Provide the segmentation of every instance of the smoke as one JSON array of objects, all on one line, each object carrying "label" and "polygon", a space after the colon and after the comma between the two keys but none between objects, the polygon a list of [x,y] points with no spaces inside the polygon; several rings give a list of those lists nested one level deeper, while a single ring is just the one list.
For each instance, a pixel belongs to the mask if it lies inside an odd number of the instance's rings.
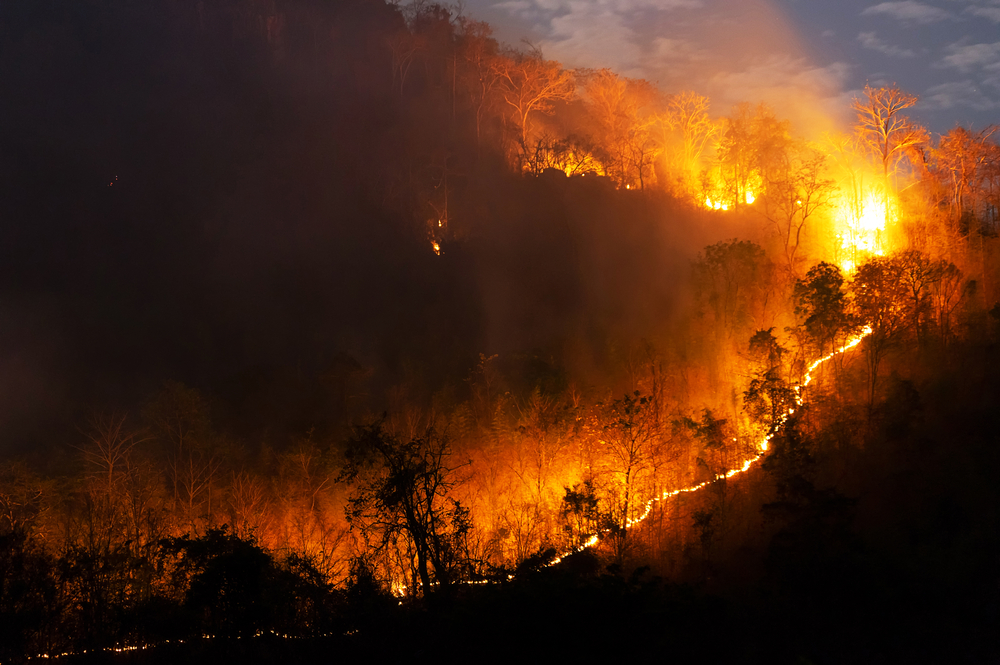
[{"label": "smoke", "polygon": [[806,138],[818,138],[823,132],[845,126],[847,102],[844,90],[851,69],[842,61],[823,66],[816,65],[784,13],[771,0],[679,0],[671,3],[637,0],[568,2],[535,0],[497,5],[508,11],[507,24],[514,23],[510,31],[530,29],[547,56],[569,67],[609,67],[623,75],[647,79],[668,93],[691,89],[712,99],[714,115],[726,115],[734,104],[745,101],[768,103],[792,123],[796,133]]}]

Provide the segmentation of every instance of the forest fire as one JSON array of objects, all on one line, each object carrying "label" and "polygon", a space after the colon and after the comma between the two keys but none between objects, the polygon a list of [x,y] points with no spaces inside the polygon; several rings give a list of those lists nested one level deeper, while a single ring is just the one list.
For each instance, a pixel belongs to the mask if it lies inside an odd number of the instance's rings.
[{"label": "forest fire", "polygon": [[[713,479],[691,486],[667,491],[646,501],[639,515],[626,519],[625,528],[630,529],[646,520],[650,515],[657,504],[679,495],[697,492],[707,487],[718,480],[731,478],[749,471],[767,452],[772,438],[795,412],[795,408],[789,408],[780,419],[772,432],[766,435],[757,445],[759,454],[745,460],[739,467],[729,470]],[[865,326],[860,333],[852,337],[839,348],[812,362],[808,367],[801,382],[793,388],[796,404],[802,406],[804,399],[802,392],[813,380],[813,373],[824,363],[854,348],[873,332],[871,326]],[[569,555],[600,544],[602,534],[594,534],[578,547],[562,553],[552,561],[550,565],[558,564]]]},{"label": "forest fire", "polygon": [[[448,660],[503,646],[517,658],[644,662],[665,653],[680,661],[703,659],[705,644],[735,644],[719,662],[856,662],[869,626],[903,614],[907,627],[875,661],[895,662],[918,624],[971,636],[979,608],[1000,607],[1000,591],[990,586],[1000,489],[986,470],[996,468],[1000,350],[1000,149],[995,128],[930,133],[947,111],[939,94],[923,105],[893,85],[861,88],[860,71],[767,61],[730,39],[747,70],[716,76],[714,55],[659,36],[639,49],[653,63],[688,57],[694,64],[654,83],[637,61],[618,71],[553,60],[568,43],[599,50],[607,39],[507,46],[459,5],[371,0],[192,3],[52,0],[36,11],[0,2],[3,89],[19,91],[0,104],[4,152],[0,304],[0,663],[40,659],[101,660],[109,653],[134,662],[287,662]],[[751,40],[763,38],[737,19],[774,0],[730,0],[734,11],[710,10]],[[953,40],[939,55],[964,66],[996,50]],[[702,10],[690,2],[669,9],[679,25]],[[904,3],[884,3],[864,15],[884,21]],[[571,4],[551,30],[571,28],[580,3]],[[960,73],[971,80],[994,67],[984,61]],[[555,645],[552,656],[532,650],[540,635]],[[649,652],[633,659],[620,647],[640,642]],[[599,641],[610,644],[608,659],[590,652]],[[644,640],[618,640],[639,625]],[[849,110],[841,91],[858,87]]]},{"label": "forest fire", "polygon": [[858,201],[850,201],[844,196],[836,207],[836,219],[840,230],[836,234],[839,242],[838,255],[841,256],[840,265],[846,272],[851,272],[867,257],[885,255],[887,239],[886,232],[888,223],[895,220],[895,216],[885,194],[869,187]]},{"label": "forest fire", "polygon": [[716,210],[729,211],[729,204],[719,200],[715,200],[710,197],[705,199],[705,207],[712,210]]}]

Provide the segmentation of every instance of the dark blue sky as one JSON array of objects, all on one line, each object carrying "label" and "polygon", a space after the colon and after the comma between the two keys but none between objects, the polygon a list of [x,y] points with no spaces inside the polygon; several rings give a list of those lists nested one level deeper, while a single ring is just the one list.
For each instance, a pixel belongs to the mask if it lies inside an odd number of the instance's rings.
[{"label": "dark blue sky", "polygon": [[466,0],[465,13],[493,24],[500,39],[512,44],[526,38],[542,46],[545,55],[569,66],[610,67],[623,74],[655,80],[663,90],[693,89],[713,98],[716,113],[725,113],[735,101],[769,101],[808,135],[846,122],[849,101],[867,81],[874,85],[896,84],[922,98],[912,115],[938,133],[960,124],[977,128],[1000,121],[1000,0],[906,0],[882,3],[859,0],[496,0]]}]

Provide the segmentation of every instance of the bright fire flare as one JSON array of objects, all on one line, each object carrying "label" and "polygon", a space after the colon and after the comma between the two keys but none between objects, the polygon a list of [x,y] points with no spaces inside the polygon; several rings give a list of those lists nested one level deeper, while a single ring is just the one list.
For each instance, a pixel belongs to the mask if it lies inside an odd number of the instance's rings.
[{"label": "bright fire flare", "polygon": [[893,218],[893,203],[887,200],[883,193],[874,189],[869,189],[858,203],[844,199],[838,207],[837,216],[840,221],[839,225],[842,229],[837,235],[840,245],[840,253],[844,258],[839,262],[844,272],[852,272],[865,256],[882,256],[884,253],[886,221]]}]

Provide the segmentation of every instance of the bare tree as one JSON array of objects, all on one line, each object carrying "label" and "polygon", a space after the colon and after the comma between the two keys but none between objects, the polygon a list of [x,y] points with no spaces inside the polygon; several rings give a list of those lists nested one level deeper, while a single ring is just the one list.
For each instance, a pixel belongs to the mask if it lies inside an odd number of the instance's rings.
[{"label": "bare tree", "polygon": [[677,193],[687,196],[694,196],[697,188],[697,175],[701,168],[701,161],[707,149],[720,130],[720,125],[712,120],[708,113],[710,102],[708,98],[690,91],[683,91],[667,98],[664,111],[657,117],[656,126],[658,130],[655,134],[661,153],[666,156],[667,168],[676,184]]},{"label": "bare tree", "polygon": [[497,60],[498,72],[501,82],[501,94],[509,112],[509,118],[517,134],[521,156],[526,153],[530,135],[530,122],[533,114],[552,114],[555,102],[569,100],[574,96],[576,87],[573,74],[565,69],[557,62],[543,59],[540,50],[534,48],[524,52],[516,51],[507,53],[505,57]]},{"label": "bare tree", "polygon": [[619,187],[629,187],[635,184],[642,189],[649,175],[649,169],[655,157],[654,144],[649,133],[653,117],[650,111],[656,96],[655,90],[648,82],[621,77],[606,68],[589,74],[586,78],[584,88],[590,114],[593,118],[595,133],[608,155],[607,173],[615,180]]},{"label": "bare tree", "polygon": [[917,103],[919,97],[904,92],[895,87],[887,88],[876,88],[866,85],[862,97],[854,99],[852,105],[856,118],[855,133],[863,150],[881,162],[884,189],[886,222],[890,215],[889,195],[895,188],[891,181],[903,157],[928,141],[928,134],[923,127],[901,113]]},{"label": "bare tree", "polygon": [[803,233],[810,218],[818,211],[829,204],[836,188],[834,181],[825,177],[826,157],[816,149],[803,145],[788,147],[781,164],[765,171],[765,177],[759,210],[774,225],[782,244],[788,273],[793,279],[798,277],[797,263],[801,260],[798,254],[803,240]]},{"label": "bare tree", "polygon": [[499,64],[500,55],[498,44],[492,36],[492,28],[487,23],[471,20],[462,16],[459,20],[458,46],[462,61],[462,87],[469,95],[474,117],[477,142],[482,140],[483,126],[492,110],[499,100],[497,93],[503,69]]},{"label": "bare tree", "polygon": [[635,390],[631,395],[627,394],[608,405],[602,418],[601,442],[606,451],[614,481],[612,485],[613,505],[612,519],[617,555],[620,561],[626,555],[628,529],[634,519],[640,516],[642,504],[637,495],[648,479],[653,467],[656,455],[655,447],[658,439],[654,409],[649,397]]}]

